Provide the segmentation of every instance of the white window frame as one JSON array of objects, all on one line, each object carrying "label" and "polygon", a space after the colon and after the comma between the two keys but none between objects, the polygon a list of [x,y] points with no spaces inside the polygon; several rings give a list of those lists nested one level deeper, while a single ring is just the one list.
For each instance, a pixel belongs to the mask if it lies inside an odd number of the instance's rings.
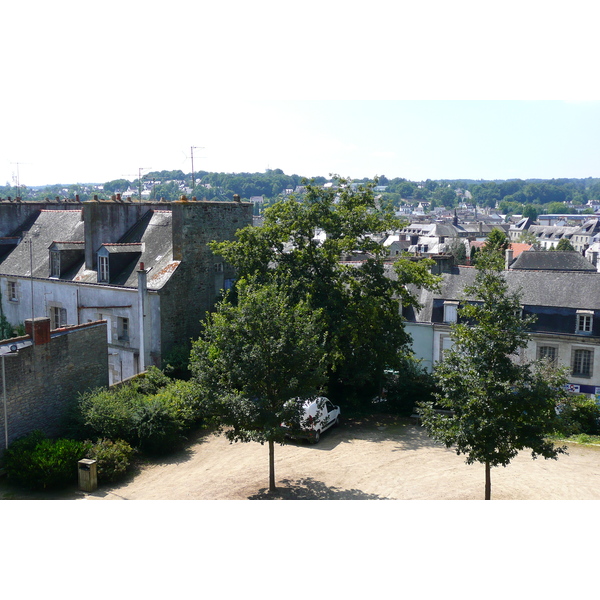
[{"label": "white window frame", "polygon": [[98,282],[109,282],[109,257],[100,255],[98,257]]},{"label": "white window frame", "polygon": [[578,310],[577,312],[576,333],[583,334],[591,334],[593,327],[593,311],[585,310]]},{"label": "white window frame", "polygon": [[444,323],[456,323],[458,319],[458,312],[459,301],[444,301],[444,310],[443,319]]},{"label": "white window frame", "polygon": [[[591,378],[593,375],[594,350],[589,348],[572,348],[571,365],[571,376],[579,378]],[[583,368],[587,366],[587,370]]]},{"label": "white window frame", "polygon": [[49,278],[60,278],[60,253],[57,251],[50,251],[50,271]]},{"label": "white window frame", "polygon": [[128,317],[117,317],[118,340],[123,341],[129,341],[130,339],[129,330],[130,332],[130,321]]},{"label": "white window frame", "polygon": [[67,313],[66,308],[59,306],[55,305],[49,307],[50,312],[51,324],[51,329],[57,329],[63,327],[67,325]]},{"label": "white window frame", "polygon": [[549,359],[550,363],[557,364],[558,360],[558,347],[553,345],[540,343],[537,346],[537,356],[538,360],[543,359]]},{"label": "white window frame", "polygon": [[18,281],[7,281],[7,294],[9,302],[19,302],[18,289]]}]

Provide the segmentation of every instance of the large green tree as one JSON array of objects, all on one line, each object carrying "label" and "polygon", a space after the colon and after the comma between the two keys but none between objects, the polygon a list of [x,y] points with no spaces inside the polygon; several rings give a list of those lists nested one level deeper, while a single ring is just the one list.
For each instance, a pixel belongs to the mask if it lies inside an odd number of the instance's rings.
[{"label": "large green tree", "polygon": [[[508,464],[523,449],[531,449],[532,457],[556,458],[564,449],[553,445],[547,438],[556,423],[556,406],[565,399],[564,385],[567,381],[563,371],[553,369],[544,361],[528,363],[518,360],[519,353],[527,344],[530,318],[522,318],[519,293],[510,292],[502,271],[503,259],[501,253],[479,253],[475,283],[465,288],[464,292],[468,300],[459,311],[460,321],[452,327],[453,346],[435,368],[435,377],[439,391],[436,395],[438,408],[431,403],[423,403],[420,408],[424,424],[433,438],[465,455],[467,464],[478,462],[485,464],[485,499],[491,499],[490,467]],[[451,411],[451,417],[438,412],[439,408]]]},{"label": "large green tree", "polygon": [[286,441],[281,424],[288,421],[300,427],[300,405],[293,398],[313,395],[323,382],[323,334],[317,320],[318,316],[305,302],[292,300],[285,292],[273,285],[258,285],[240,281],[238,287],[238,303],[234,305],[225,300],[220,303],[216,311],[207,317],[201,337],[193,343],[190,360],[190,367],[203,397],[215,413],[221,426],[226,426],[225,434],[232,441],[268,443],[269,451],[269,491],[275,492],[274,444]]},{"label": "large green tree", "polygon": [[234,266],[241,277],[251,277],[260,282],[273,282],[297,300],[305,300],[311,309],[320,311],[320,322],[327,332],[326,353],[330,395],[341,403],[367,398],[375,393],[386,368],[397,369],[408,351],[410,339],[404,330],[401,307],[416,306],[416,296],[408,291],[407,284],[430,288],[438,281],[429,271],[429,261],[397,260],[392,267],[384,262],[387,254],[378,237],[400,228],[401,223],[388,208],[379,206],[373,192],[373,185],[364,185],[355,190],[346,180],[338,179],[338,188],[329,188],[308,184],[301,199],[290,197],[266,209],[263,226],[244,228],[237,233],[237,240],[212,244],[213,250]]}]

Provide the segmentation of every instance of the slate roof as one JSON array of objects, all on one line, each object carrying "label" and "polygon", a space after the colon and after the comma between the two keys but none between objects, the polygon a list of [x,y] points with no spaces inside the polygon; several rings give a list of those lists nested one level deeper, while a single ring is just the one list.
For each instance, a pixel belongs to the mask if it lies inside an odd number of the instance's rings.
[{"label": "slate roof", "polygon": [[[149,210],[138,222],[135,226],[117,242],[103,245],[110,254],[131,254],[131,260],[117,273],[110,273],[110,285],[118,285],[137,288],[137,272],[140,262],[144,262],[144,267],[148,271],[147,278],[148,289],[161,289],[179,265],[179,261],[173,261],[171,224],[172,220],[171,211]],[[73,277],[74,281],[97,283],[97,270],[86,270],[83,263]]]},{"label": "slate roof", "polygon": [[[593,271],[588,272],[508,270],[504,272],[510,292],[519,291],[521,295],[521,303],[524,305],[546,307],[559,307],[588,310],[600,310],[600,273]],[[417,321],[430,322],[432,313],[434,299],[457,301],[466,299],[463,292],[465,286],[473,284],[476,273],[475,267],[456,267],[452,273],[442,275],[441,290],[437,293],[413,289],[423,307],[417,314]]]},{"label": "slate roof", "polygon": [[[173,261],[171,224],[172,220],[171,210],[149,210],[118,242],[104,245],[110,255],[122,255],[126,258],[129,253],[132,257],[118,273],[111,273],[110,285],[116,285],[137,288],[137,271],[142,261],[147,272],[147,284],[149,289],[160,289],[168,280],[179,265],[179,261]],[[23,239],[0,263],[0,274],[27,277],[31,276],[29,264],[33,263],[33,276],[37,278],[49,278],[49,248],[60,250],[70,250],[83,249],[84,239],[84,222],[82,218],[82,210],[42,210],[25,225],[28,229],[23,232]],[[97,271],[85,268],[83,253],[81,260],[67,272],[61,275],[61,280],[67,280],[88,283],[98,283]],[[30,240],[33,240],[32,246],[33,254],[30,261]]]},{"label": "slate roof", "polygon": [[59,240],[64,243],[71,242],[84,241],[84,226],[81,210],[41,210],[35,218],[31,220],[25,225],[28,229],[23,231],[23,237],[21,243],[12,250],[0,264],[0,273],[8,275],[31,277],[30,265],[33,264],[33,277],[47,278],[49,274],[49,248],[55,240]]},{"label": "slate roof", "polygon": [[596,268],[585,258],[580,253],[573,251],[531,251],[521,252],[511,266],[511,270],[533,270],[556,271],[590,271],[595,272]]}]

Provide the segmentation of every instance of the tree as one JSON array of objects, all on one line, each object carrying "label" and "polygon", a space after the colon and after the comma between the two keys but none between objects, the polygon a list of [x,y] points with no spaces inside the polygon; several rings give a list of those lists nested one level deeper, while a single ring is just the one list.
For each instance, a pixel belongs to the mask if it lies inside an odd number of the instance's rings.
[{"label": "tree", "polygon": [[227,298],[219,304],[217,310],[206,318],[202,335],[192,346],[190,366],[195,379],[209,406],[213,407],[221,426],[230,426],[224,431],[230,441],[267,443],[269,448],[269,491],[275,492],[274,443],[284,444],[286,439],[281,425],[284,421],[300,425],[300,405],[293,398],[312,395],[323,382],[323,337],[317,315],[304,301],[296,302],[277,286],[251,284],[240,280],[237,288],[238,298],[237,305],[231,304]]},{"label": "tree", "polygon": [[575,249],[568,238],[562,237],[559,241],[555,249],[558,251],[575,251]]},{"label": "tree", "polygon": [[510,247],[510,242],[504,231],[498,228],[494,228],[489,234],[482,249],[484,253],[491,254],[495,254],[500,253],[503,257],[505,252]]},{"label": "tree", "polygon": [[[408,351],[410,339],[405,331],[400,307],[417,306],[417,299],[406,287],[410,284],[422,287],[432,287],[438,279],[429,272],[430,261],[397,260],[392,268],[385,265],[386,251],[374,236],[399,229],[401,225],[389,209],[377,207],[372,184],[352,189],[346,180],[336,177],[339,189],[323,188],[309,183],[301,199],[289,197],[265,210],[264,224],[260,227],[247,227],[237,232],[237,240],[211,244],[213,251],[235,267],[241,278],[254,278],[261,283],[273,282],[297,301],[305,300],[312,310],[319,310],[321,324],[328,333],[325,346],[328,377],[328,393],[340,403],[358,402],[377,393],[385,368],[396,369]],[[325,238],[317,237],[317,232],[325,233]]]},{"label": "tree", "polygon": [[445,353],[444,358],[436,367],[434,374],[439,391],[435,395],[439,407],[451,411],[450,417],[440,414],[431,402],[420,404],[423,423],[433,438],[465,455],[467,464],[478,462],[485,464],[485,500],[491,499],[490,467],[507,466],[520,450],[530,448],[534,459],[538,456],[555,459],[566,449],[554,446],[545,436],[553,431],[556,420],[556,407],[566,396],[564,389],[566,378],[564,371],[552,369],[546,361],[523,363],[516,360],[518,354],[528,343],[527,327],[533,319],[521,317],[520,295],[509,291],[502,270],[503,259],[500,253],[480,253],[474,285],[465,287],[464,293],[469,300],[459,311],[460,321],[452,326],[453,347]]}]

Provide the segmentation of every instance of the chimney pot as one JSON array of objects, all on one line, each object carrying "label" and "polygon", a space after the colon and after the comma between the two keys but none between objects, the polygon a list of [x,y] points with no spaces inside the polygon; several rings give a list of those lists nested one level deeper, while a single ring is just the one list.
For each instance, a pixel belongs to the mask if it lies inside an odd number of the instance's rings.
[{"label": "chimney pot", "polygon": [[25,326],[26,334],[33,338],[36,346],[49,343],[51,338],[50,333],[50,317],[37,317],[37,318],[25,320]]}]

